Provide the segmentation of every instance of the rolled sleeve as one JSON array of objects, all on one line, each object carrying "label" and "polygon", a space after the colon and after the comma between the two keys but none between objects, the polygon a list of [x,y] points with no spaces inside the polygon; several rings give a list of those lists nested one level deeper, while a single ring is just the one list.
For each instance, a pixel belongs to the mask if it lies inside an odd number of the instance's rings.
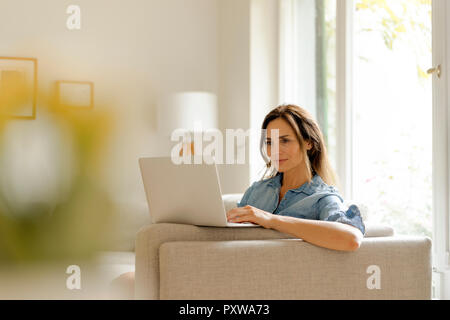
[{"label": "rolled sleeve", "polygon": [[356,205],[352,205],[347,209],[345,209],[344,205],[339,197],[333,195],[329,195],[319,200],[318,205],[319,219],[325,221],[333,221],[347,224],[353,226],[357,228],[365,235],[365,226],[359,209]]}]

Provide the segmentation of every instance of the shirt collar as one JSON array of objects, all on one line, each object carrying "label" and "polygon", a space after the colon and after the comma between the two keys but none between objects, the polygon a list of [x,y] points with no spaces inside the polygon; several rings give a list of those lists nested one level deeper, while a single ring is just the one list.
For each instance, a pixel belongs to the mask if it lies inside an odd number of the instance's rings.
[{"label": "shirt collar", "polygon": [[[312,179],[309,183],[307,182],[301,186],[295,189],[291,189],[291,191],[298,193],[303,192],[309,194],[313,194],[316,190],[319,187],[324,183],[320,176],[316,174],[315,174]],[[273,187],[278,189],[281,188],[281,184],[283,173],[278,173],[276,176],[271,179],[270,178],[269,184]]]}]

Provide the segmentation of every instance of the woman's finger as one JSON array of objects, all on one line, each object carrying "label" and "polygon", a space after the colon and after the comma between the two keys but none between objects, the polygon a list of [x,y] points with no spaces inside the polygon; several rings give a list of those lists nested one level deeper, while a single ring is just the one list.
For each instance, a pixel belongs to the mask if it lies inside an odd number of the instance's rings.
[{"label": "woman's finger", "polygon": [[234,214],[235,216],[235,212],[238,210],[235,210],[239,208],[232,208],[234,209],[230,209],[226,214],[228,219],[229,218],[232,217]]},{"label": "woman's finger", "polygon": [[241,215],[245,213],[247,211],[243,208],[234,208],[230,210],[227,213],[227,217],[233,217],[237,215]]},{"label": "woman's finger", "polygon": [[245,217],[244,216],[244,214],[242,213],[235,213],[231,214],[231,215],[227,217],[229,221],[233,221],[237,219]]},{"label": "woman's finger", "polygon": [[229,220],[230,222],[239,223],[247,221],[246,218],[247,217],[240,216],[236,216],[234,217]]},{"label": "woman's finger", "polygon": [[253,222],[253,220],[254,220],[252,216],[246,213],[242,213],[244,214],[236,215],[229,221],[238,223],[243,222]]}]

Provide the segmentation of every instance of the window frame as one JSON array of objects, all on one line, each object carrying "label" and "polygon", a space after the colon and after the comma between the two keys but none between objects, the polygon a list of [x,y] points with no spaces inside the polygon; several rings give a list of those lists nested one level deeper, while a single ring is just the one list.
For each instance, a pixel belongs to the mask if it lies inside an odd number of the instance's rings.
[{"label": "window frame", "polygon": [[448,124],[450,120],[450,101],[449,96],[450,84],[448,75],[450,71],[448,64],[450,60],[450,41],[447,40],[447,35],[450,35],[450,24],[446,22],[448,15],[450,15],[450,4],[445,0],[433,0],[433,20],[432,25],[433,33],[432,37],[433,41],[433,66],[441,65],[443,68],[441,77],[433,76],[433,209],[432,213],[433,225],[433,276],[437,290],[435,297],[439,299],[450,299],[450,257],[449,253],[450,241],[450,236],[449,232],[450,228],[450,205],[449,201],[450,195],[450,176],[449,172],[450,164],[449,150],[450,136],[450,129]]},{"label": "window frame", "polygon": [[354,0],[337,0],[336,6],[336,110],[337,132],[336,143],[339,147],[336,151],[337,157],[336,161],[337,165],[336,171],[340,180],[341,191],[345,199],[354,199],[354,177],[353,168],[355,161],[354,144],[355,146],[354,129],[355,114],[353,104],[353,87],[354,71],[353,67],[354,47],[353,43],[354,17]]}]

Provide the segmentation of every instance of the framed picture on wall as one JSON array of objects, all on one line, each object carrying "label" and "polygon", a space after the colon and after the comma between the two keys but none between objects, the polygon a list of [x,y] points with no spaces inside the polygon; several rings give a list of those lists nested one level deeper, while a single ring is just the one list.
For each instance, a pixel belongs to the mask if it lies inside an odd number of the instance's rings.
[{"label": "framed picture on wall", "polygon": [[92,109],[94,106],[94,83],[87,81],[78,81],[60,80],[56,82],[56,90],[57,100],[58,104],[62,107],[84,109]]},{"label": "framed picture on wall", "polygon": [[38,82],[37,84],[37,58],[3,57],[0,56],[0,100],[1,96],[11,92],[12,88],[28,88],[22,92],[23,96],[20,97],[20,104],[14,106],[14,108],[9,108],[12,106],[2,106],[0,112],[2,116],[19,119],[31,120],[36,118],[36,99]]}]

